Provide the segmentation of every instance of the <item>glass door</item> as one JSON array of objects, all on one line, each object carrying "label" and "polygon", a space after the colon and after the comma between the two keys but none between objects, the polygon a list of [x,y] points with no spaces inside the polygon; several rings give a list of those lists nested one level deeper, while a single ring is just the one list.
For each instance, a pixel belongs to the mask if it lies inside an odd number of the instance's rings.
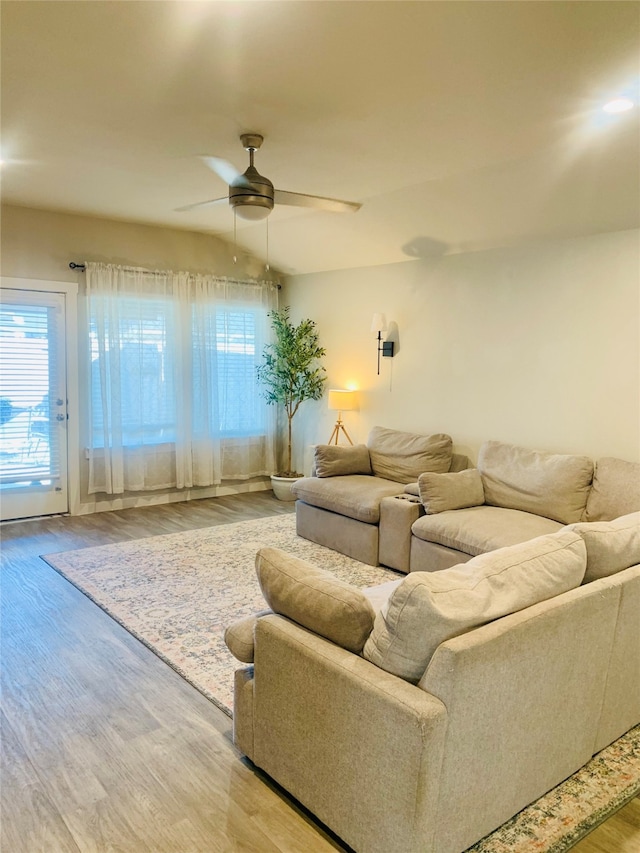
[{"label": "glass door", "polygon": [[14,290],[3,287],[0,291],[0,520],[23,518],[68,512],[67,462],[67,400],[65,358],[65,294]]}]

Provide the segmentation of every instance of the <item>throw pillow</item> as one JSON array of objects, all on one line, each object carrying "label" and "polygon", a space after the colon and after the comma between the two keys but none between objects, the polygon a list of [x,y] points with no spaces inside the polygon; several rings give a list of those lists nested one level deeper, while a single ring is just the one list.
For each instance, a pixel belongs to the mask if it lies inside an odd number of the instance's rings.
[{"label": "throw pillow", "polygon": [[488,505],[520,510],[549,518],[565,524],[581,521],[589,493],[593,476],[593,462],[589,457],[559,454],[537,451],[496,441],[486,441],[480,449],[477,466],[482,476],[485,500]]},{"label": "throw pillow", "polygon": [[441,474],[430,472],[421,474],[418,480],[419,495],[425,511],[429,515],[449,510],[454,510],[478,506],[484,504],[484,494],[481,475],[477,469],[469,469],[458,472]]},{"label": "throw pillow", "polygon": [[373,630],[364,647],[363,656],[381,668],[413,683],[417,683],[423,675],[432,656],[441,643],[481,625],[553,597],[578,586],[584,577],[586,562],[585,544],[576,532],[563,529],[557,533],[545,535],[532,540],[475,557],[463,565],[435,572],[413,572],[403,579],[376,617]]},{"label": "throw pillow", "polygon": [[421,473],[429,471],[444,473],[449,471],[452,458],[452,438],[444,433],[427,436],[375,426],[372,430],[367,441],[373,472],[376,476],[406,484],[415,482]]},{"label": "throw pillow", "polygon": [[586,546],[587,566],[583,584],[600,578],[607,577],[632,566],[640,563],[640,512],[635,512],[609,522],[582,522],[571,525],[566,528],[578,533],[583,539]]},{"label": "throw pillow", "polygon": [[589,522],[602,521],[609,521],[630,513],[640,510],[640,464],[611,457],[605,457],[597,460],[593,482],[588,498],[584,519]]},{"label": "throw pillow", "polygon": [[287,617],[300,625],[353,652],[359,653],[372,629],[375,614],[372,606],[359,588],[337,578],[329,572],[318,568],[277,548],[265,547],[258,551],[255,564],[260,587],[267,603],[273,611]]},{"label": "throw pillow", "polygon": [[371,474],[372,472],[368,447],[363,444],[353,446],[317,445],[314,449],[314,459],[315,471],[317,478],[359,474]]}]

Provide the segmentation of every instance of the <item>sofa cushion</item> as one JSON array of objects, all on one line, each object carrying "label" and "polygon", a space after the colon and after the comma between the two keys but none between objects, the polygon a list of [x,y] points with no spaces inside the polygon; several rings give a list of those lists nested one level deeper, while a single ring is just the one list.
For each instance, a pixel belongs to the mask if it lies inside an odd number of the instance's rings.
[{"label": "sofa cushion", "polygon": [[321,478],[328,477],[361,474],[371,475],[372,473],[369,451],[365,444],[351,446],[329,445],[317,445],[314,449],[314,463],[316,476]]},{"label": "sofa cushion", "polygon": [[366,523],[378,524],[380,516],[380,501],[385,497],[402,494],[403,484],[372,476],[362,475],[347,475],[335,478],[325,478],[311,477],[298,479],[292,486],[292,493],[299,499],[307,503]]},{"label": "sofa cushion", "polygon": [[300,625],[353,652],[359,653],[372,629],[375,614],[372,605],[360,589],[337,578],[331,573],[314,566],[277,548],[265,547],[258,551],[255,562],[258,579],[265,600],[273,611],[287,617]]},{"label": "sofa cushion", "polygon": [[586,556],[584,541],[573,531],[562,531],[476,557],[463,565],[437,572],[415,572],[404,578],[376,617],[373,630],[364,647],[363,656],[383,669],[413,683],[419,682],[436,648],[446,640],[464,633],[473,628],[553,597],[579,585],[585,572]]},{"label": "sofa cushion", "polygon": [[481,475],[477,469],[472,468],[461,472],[440,474],[431,472],[422,473],[418,480],[419,495],[425,511],[429,515],[445,511],[478,506],[484,504],[484,494]]},{"label": "sofa cushion", "polygon": [[477,467],[481,471],[486,504],[530,512],[567,524],[582,520],[593,476],[593,462],[589,457],[547,453],[496,441],[487,441],[480,448]]},{"label": "sofa cushion", "polygon": [[262,616],[271,614],[273,611],[266,609],[252,615],[241,619],[233,623],[225,629],[224,636],[225,643],[233,655],[242,662],[249,663],[253,663],[254,659],[254,638],[255,626],[259,618]]},{"label": "sofa cushion", "polygon": [[375,426],[371,431],[367,442],[373,471],[376,476],[405,484],[416,481],[420,474],[427,471],[442,473],[448,472],[452,461],[452,438],[444,433],[427,436]]},{"label": "sofa cushion", "polygon": [[629,462],[611,457],[605,457],[597,460],[593,482],[589,495],[584,518],[588,521],[608,521],[633,512],[640,511],[640,463]]},{"label": "sofa cushion", "polygon": [[425,541],[436,543],[474,556],[529,540],[538,536],[555,532],[563,528],[560,523],[547,518],[516,510],[483,505],[481,506],[423,516],[414,522],[411,529],[414,536]]},{"label": "sofa cushion", "polygon": [[566,528],[577,532],[583,539],[586,545],[587,567],[583,583],[607,577],[632,566],[640,563],[640,512],[635,512],[612,521],[594,522],[583,522],[570,525]]}]

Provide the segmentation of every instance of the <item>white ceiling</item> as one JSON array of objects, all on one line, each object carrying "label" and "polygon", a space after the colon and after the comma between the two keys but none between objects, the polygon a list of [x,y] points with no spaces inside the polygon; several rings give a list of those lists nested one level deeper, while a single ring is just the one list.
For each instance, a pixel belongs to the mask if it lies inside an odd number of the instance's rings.
[{"label": "white ceiling", "polygon": [[[639,109],[611,118],[600,112],[601,103],[624,91],[639,93],[640,5],[635,2],[450,2],[267,0],[260,2],[27,2],[2,2],[2,196],[7,203],[207,232],[233,240],[233,214],[227,204],[181,214],[174,208],[227,194],[225,184],[197,158],[204,153],[226,158],[244,170],[249,160],[237,137],[250,130],[266,136],[255,165],[277,188],[363,202],[359,213],[335,214],[279,205],[269,218],[270,264],[291,274],[372,265],[527,241],[637,227],[640,221]],[[260,257],[265,257],[266,224],[238,222],[238,244]]]}]

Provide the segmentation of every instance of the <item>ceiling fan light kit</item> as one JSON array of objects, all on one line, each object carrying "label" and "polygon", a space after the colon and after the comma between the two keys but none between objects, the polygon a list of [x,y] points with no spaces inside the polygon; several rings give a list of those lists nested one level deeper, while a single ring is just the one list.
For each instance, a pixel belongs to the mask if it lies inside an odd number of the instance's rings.
[{"label": "ceiling fan light kit", "polygon": [[263,135],[256,133],[242,133],[239,138],[245,150],[249,152],[250,164],[244,173],[239,173],[233,165],[220,158],[212,156],[202,156],[204,163],[229,185],[229,196],[188,205],[176,210],[184,211],[228,201],[237,216],[246,220],[257,221],[267,218],[275,204],[280,204],[312,208],[317,210],[333,212],[355,212],[361,208],[361,203],[275,189],[273,183],[258,172],[254,165],[254,154],[263,144]]}]

